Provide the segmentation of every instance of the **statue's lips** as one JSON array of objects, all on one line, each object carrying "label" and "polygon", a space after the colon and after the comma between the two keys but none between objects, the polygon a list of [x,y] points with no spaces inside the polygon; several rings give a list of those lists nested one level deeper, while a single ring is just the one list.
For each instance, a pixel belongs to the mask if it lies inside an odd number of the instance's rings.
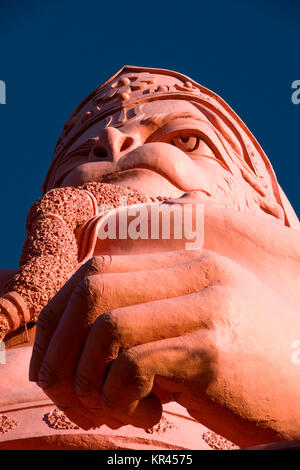
[{"label": "statue's lips", "polygon": [[103,180],[108,181],[131,171],[132,170],[146,170],[151,171],[161,176],[170,182],[174,186],[184,192],[195,191],[202,191],[209,195],[209,182],[207,178],[204,179],[203,173],[185,153],[175,147],[165,143],[149,143],[140,147],[121,158],[112,172],[105,173],[102,177]]}]

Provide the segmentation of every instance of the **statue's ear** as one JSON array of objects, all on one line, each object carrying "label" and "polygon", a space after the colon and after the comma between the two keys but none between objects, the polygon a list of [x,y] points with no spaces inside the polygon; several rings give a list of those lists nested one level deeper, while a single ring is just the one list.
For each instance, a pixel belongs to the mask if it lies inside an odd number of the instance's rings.
[{"label": "statue's ear", "polygon": [[278,184],[280,196],[282,204],[288,224],[290,227],[296,230],[300,231],[300,223],[298,218],[292,206],[281,187]]},{"label": "statue's ear", "polygon": [[[282,209],[284,216],[285,225],[300,231],[300,224],[297,216],[293,208],[279,184],[275,173],[271,163],[260,145],[252,134],[250,134],[252,143],[256,149],[250,153],[255,171],[257,177],[262,180],[270,195],[272,194],[277,202],[278,209]],[[274,211],[273,215],[278,218],[283,218],[276,215],[276,204],[274,204]],[[270,207],[270,213],[272,213],[272,204]]]}]

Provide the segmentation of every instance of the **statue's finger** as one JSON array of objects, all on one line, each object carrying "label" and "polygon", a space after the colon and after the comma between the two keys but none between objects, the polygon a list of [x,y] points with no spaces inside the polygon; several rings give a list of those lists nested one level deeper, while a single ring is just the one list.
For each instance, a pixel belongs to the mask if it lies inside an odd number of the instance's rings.
[{"label": "statue's finger", "polygon": [[112,256],[110,264],[106,272],[127,272],[147,270],[158,269],[184,263],[204,256],[209,251],[203,250],[178,250],[174,251],[171,251],[155,253],[135,254],[125,255],[116,255]]},{"label": "statue's finger", "polygon": [[114,273],[91,276],[80,282],[72,294],[62,317],[52,337],[45,355],[39,372],[38,383],[55,403],[61,406],[69,406],[78,407],[83,406],[75,394],[73,382],[78,361],[91,326],[100,315],[116,308],[179,296],[198,291],[208,286],[211,280],[210,256],[204,256],[203,259],[157,270],[133,272],[129,273]]},{"label": "statue's finger", "polygon": [[105,410],[113,416],[121,419],[124,423],[143,428],[150,428],[160,420],[162,409],[160,400],[151,392],[156,381],[160,387],[179,395],[193,388],[195,396],[200,395],[214,378],[217,365],[217,355],[214,344],[214,331],[201,330],[184,336],[167,339],[134,347],[123,353],[113,362],[106,379],[103,390],[102,403]]},{"label": "statue's finger", "polygon": [[166,267],[189,261],[198,257],[204,253],[202,250],[182,250],[182,251],[158,253],[154,254],[131,255],[107,256],[97,256],[92,258],[83,265],[79,269],[47,305],[40,314],[37,326],[36,337],[31,360],[29,377],[31,381],[37,382],[40,368],[43,358],[52,336],[67,305],[69,299],[73,291],[82,279],[90,275],[107,272],[127,272],[139,270],[157,269],[161,267]]},{"label": "statue's finger", "polygon": [[69,280],[52,299],[43,310],[40,314],[37,326],[34,346],[30,363],[29,380],[37,382],[40,368],[44,356],[50,341],[61,317],[66,307],[72,293],[81,280],[90,275],[107,270],[111,260],[111,256],[100,256],[91,259],[78,269],[75,273]]},{"label": "statue's finger", "polygon": [[209,327],[212,322],[212,312],[205,308],[211,298],[215,297],[215,287],[208,288],[193,294],[139,304],[114,310],[99,317],[92,326],[87,339],[77,368],[75,380],[75,390],[77,395],[86,407],[95,409],[101,407],[101,391],[105,375],[113,360],[117,358],[120,351],[127,350],[137,345],[174,337],[181,336],[193,331]]}]

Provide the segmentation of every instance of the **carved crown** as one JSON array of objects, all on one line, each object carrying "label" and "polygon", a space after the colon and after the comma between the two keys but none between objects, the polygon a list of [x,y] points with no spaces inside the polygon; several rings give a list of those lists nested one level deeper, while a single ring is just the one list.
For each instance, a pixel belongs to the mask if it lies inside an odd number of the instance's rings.
[{"label": "carved crown", "polygon": [[137,105],[149,101],[157,99],[172,99],[172,97],[191,100],[200,99],[206,102],[212,100],[217,103],[221,98],[184,75],[177,72],[161,69],[144,68],[131,66],[124,66],[121,70],[93,92],[76,108],[65,125],[61,136],[58,142],[55,150],[54,159],[56,159],[62,151],[84,131],[98,120],[111,119],[111,116],[118,113],[114,125],[115,126],[129,120],[134,119],[139,115],[138,107],[133,109]]}]

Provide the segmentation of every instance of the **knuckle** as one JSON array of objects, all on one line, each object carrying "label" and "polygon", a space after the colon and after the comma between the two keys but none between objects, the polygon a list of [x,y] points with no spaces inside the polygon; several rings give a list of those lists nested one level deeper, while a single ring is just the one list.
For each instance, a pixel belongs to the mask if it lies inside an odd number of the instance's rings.
[{"label": "knuckle", "polygon": [[228,285],[224,286],[213,286],[213,294],[215,299],[214,318],[215,326],[221,326],[225,327],[229,331],[234,330],[234,323],[239,320],[240,311],[241,305],[241,300],[238,295],[236,289]]},{"label": "knuckle", "polygon": [[125,351],[120,354],[116,362],[118,365],[118,369],[123,383],[130,386],[134,384],[138,386],[143,380],[143,370],[136,348],[132,348],[129,350]]},{"label": "knuckle", "polygon": [[71,299],[78,297],[81,299],[86,299],[89,295],[89,278],[84,278],[84,279],[80,281],[74,289],[71,296]]},{"label": "knuckle", "polygon": [[236,290],[232,287],[228,285],[224,286],[221,287],[219,297],[220,298],[220,302],[226,306],[224,307],[230,308],[237,300],[237,295]]},{"label": "knuckle", "polygon": [[74,289],[71,297],[76,300],[78,298],[86,301],[91,305],[97,300],[98,296],[102,293],[100,288],[101,284],[99,281],[99,276],[89,276],[81,280]]},{"label": "knuckle", "polygon": [[72,378],[65,375],[58,370],[53,370],[51,366],[45,361],[44,361],[40,369],[38,380],[39,387],[43,389],[47,396],[51,398],[55,403],[64,403],[69,401],[69,397],[72,395],[72,391],[74,387]]},{"label": "knuckle", "polygon": [[43,359],[44,356],[46,352],[46,347],[41,345],[39,341],[35,340],[35,342],[33,346],[32,353],[32,358],[34,355],[36,359],[37,356],[40,360]]},{"label": "knuckle", "polygon": [[105,255],[101,255],[99,256],[94,256],[87,261],[84,265],[85,275],[89,275],[102,273],[106,271],[108,271],[107,270],[111,264],[112,259],[110,255],[103,256]]},{"label": "knuckle", "polygon": [[196,258],[196,259],[192,264],[194,270],[195,268],[195,272],[199,278],[200,279],[205,279],[206,284],[210,284],[212,279],[215,277],[216,270],[218,265],[218,255],[212,252],[207,252],[201,257]]},{"label": "knuckle", "polygon": [[124,395],[119,393],[119,386],[117,390],[115,385],[104,386],[102,397],[102,407],[108,412],[118,412],[127,413],[129,404],[134,402],[139,399],[140,391],[145,389],[149,384],[149,378],[151,374],[147,374],[142,365],[138,352],[133,347],[132,349],[122,352],[115,361],[110,372],[117,378],[117,383],[128,392]]},{"label": "knuckle", "polygon": [[112,372],[114,376],[118,378],[118,382],[122,383],[124,387],[134,384],[142,374],[137,355],[130,350],[121,353],[115,361],[112,367]]},{"label": "knuckle", "polygon": [[105,342],[110,342],[114,340],[118,340],[120,335],[119,333],[119,329],[118,316],[113,312],[107,312],[98,317],[96,321],[97,325],[97,330],[101,332],[101,336]]},{"label": "knuckle", "polygon": [[82,399],[83,398],[89,397],[92,393],[92,389],[93,389],[92,385],[91,380],[81,374],[77,372],[76,377],[75,375],[74,386],[75,394],[76,394],[78,398]]},{"label": "knuckle", "polygon": [[222,265],[222,256],[214,252],[208,252],[205,257],[204,259],[207,264],[212,268],[217,268],[221,263]]},{"label": "knuckle", "polygon": [[209,252],[204,260],[204,262],[209,273],[209,277],[213,280],[215,284],[222,284],[222,285],[226,284],[231,285],[235,276],[234,262],[227,258],[214,252]]},{"label": "knuckle", "polygon": [[39,316],[37,324],[37,328],[36,337],[42,337],[46,340],[50,338],[55,330],[56,326],[54,322],[51,317],[51,311],[49,308],[47,311],[43,310]]},{"label": "knuckle", "polygon": [[98,274],[93,276],[87,277],[81,280],[74,290],[72,294],[69,302],[74,305],[74,307],[78,313],[82,318],[84,322],[84,326],[87,327],[91,326],[103,311],[101,300],[103,292],[103,281],[102,276]]}]

